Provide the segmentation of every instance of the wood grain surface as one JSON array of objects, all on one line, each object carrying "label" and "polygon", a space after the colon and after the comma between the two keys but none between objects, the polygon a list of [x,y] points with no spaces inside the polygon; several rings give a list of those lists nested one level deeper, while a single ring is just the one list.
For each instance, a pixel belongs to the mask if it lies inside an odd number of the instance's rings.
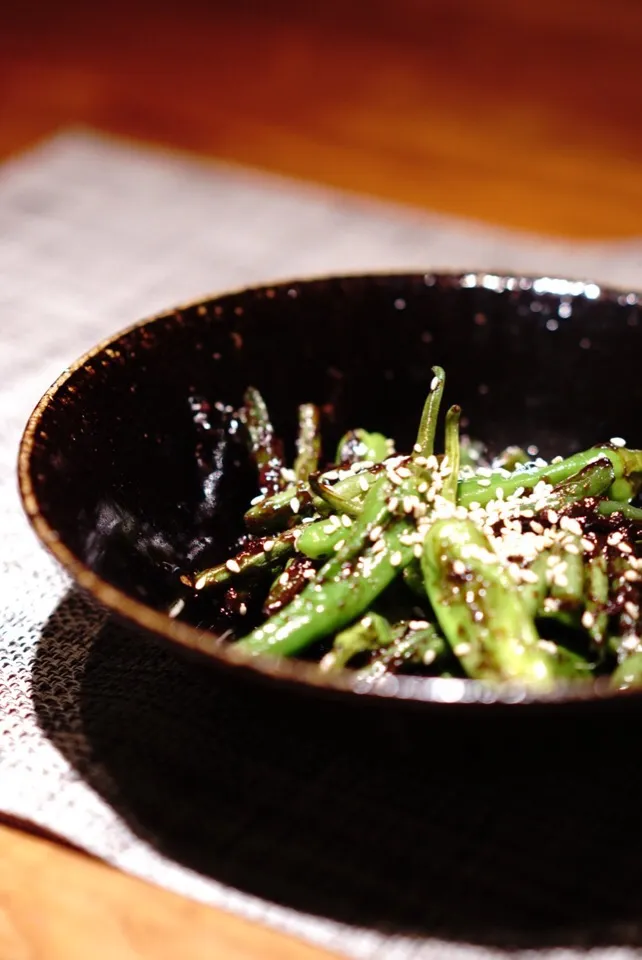
[{"label": "wood grain surface", "polygon": [[[184,0],[180,3],[115,0],[105,4],[41,1],[3,4],[0,14],[0,158],[14,154],[62,127],[78,123],[137,139],[224,158],[383,197],[507,225],[578,237],[626,237],[642,230],[642,146],[640,56],[642,5],[638,0],[486,0],[369,0],[363,3],[329,0],[320,4],[288,0]],[[72,851],[12,830],[0,827],[0,960],[50,960],[191,958],[322,958],[323,952],[127,877]]]},{"label": "wood grain surface", "polygon": [[0,826],[0,959],[7,960],[174,960],[322,960],[331,956],[327,952],[123,875],[90,858],[43,839],[37,839]]}]

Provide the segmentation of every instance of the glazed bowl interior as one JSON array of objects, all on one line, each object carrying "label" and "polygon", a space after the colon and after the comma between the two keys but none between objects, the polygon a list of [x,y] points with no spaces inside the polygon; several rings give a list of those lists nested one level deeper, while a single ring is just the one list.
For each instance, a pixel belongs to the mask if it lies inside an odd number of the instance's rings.
[{"label": "glazed bowl interior", "polygon": [[[467,431],[496,451],[511,443],[534,448],[543,456],[566,454],[619,435],[631,446],[642,446],[642,379],[639,375],[640,310],[636,296],[602,291],[592,284],[468,274],[464,276],[402,275],[320,279],[243,291],[192,304],[140,323],[84,357],[44,397],[27,427],[21,455],[21,484],[25,505],[41,538],[79,581],[104,604],[162,637],[226,660],[232,647],[215,644],[216,618],[188,611],[192,624],[171,620],[166,614],[176,597],[177,572],[205,541],[208,560],[221,559],[239,530],[242,512],[254,490],[242,473],[222,487],[219,517],[204,522],[198,511],[203,492],[194,454],[195,439],[187,398],[198,394],[214,402],[237,405],[249,383],[263,392],[277,429],[293,450],[297,404],[310,400],[325,407],[329,450],[346,427],[362,426],[395,436],[399,450],[410,449],[436,362],[447,371],[446,402],[462,404]],[[264,668],[273,675],[323,684],[309,664],[273,663]],[[429,682],[414,679],[410,696],[431,699]]]}]

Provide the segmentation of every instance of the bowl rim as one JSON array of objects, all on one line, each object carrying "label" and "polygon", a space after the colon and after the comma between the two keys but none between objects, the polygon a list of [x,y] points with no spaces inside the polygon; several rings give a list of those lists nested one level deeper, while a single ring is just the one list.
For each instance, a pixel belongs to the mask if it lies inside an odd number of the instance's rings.
[{"label": "bowl rim", "polygon": [[357,694],[360,698],[391,699],[427,704],[467,705],[566,704],[591,701],[611,701],[642,697],[635,689],[615,690],[608,685],[608,678],[562,683],[545,692],[534,691],[523,683],[507,682],[495,685],[471,679],[421,677],[408,675],[386,675],[373,682],[357,678],[349,669],[335,675],[322,673],[317,664],[293,658],[243,655],[233,644],[224,644],[212,631],[204,631],[157,610],[109,583],[93,571],[66,545],[44,516],[31,477],[31,465],[35,439],[42,417],[63,386],[79,369],[132,332],[142,327],[205,304],[214,305],[224,299],[271,289],[326,282],[428,277],[471,288],[484,286],[476,282],[463,284],[464,278],[490,276],[504,282],[513,281],[526,293],[538,281],[553,280],[599,288],[598,301],[624,295],[642,298],[642,291],[615,284],[603,285],[584,279],[564,277],[551,278],[536,274],[477,269],[380,270],[342,274],[323,274],[250,284],[213,294],[206,294],[143,318],[102,339],[72,362],[44,393],[34,408],[23,431],[18,454],[18,486],[23,507],[32,528],[43,546],[58,561],[79,587],[106,609],[154,636],[230,668],[248,671],[265,679],[340,695]]}]

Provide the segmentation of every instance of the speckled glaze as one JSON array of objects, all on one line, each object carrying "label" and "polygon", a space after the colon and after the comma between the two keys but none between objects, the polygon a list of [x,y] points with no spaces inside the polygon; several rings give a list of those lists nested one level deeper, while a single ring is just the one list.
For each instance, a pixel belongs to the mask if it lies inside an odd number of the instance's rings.
[{"label": "speckled glaze", "polygon": [[184,523],[198,494],[186,397],[190,391],[237,405],[247,384],[256,384],[265,396],[278,431],[293,441],[297,403],[304,401],[334,405],[333,442],[346,426],[360,425],[396,436],[399,450],[409,449],[435,362],[449,374],[445,401],[461,403],[470,433],[498,450],[509,443],[536,444],[543,456],[571,452],[620,434],[632,446],[642,446],[642,379],[639,374],[642,312],[636,295],[565,282],[514,277],[427,274],[315,279],[241,291],[184,306],[144,321],[96,347],[65,372],[41,400],[27,426],[20,453],[20,483],[25,508],[39,537],[82,587],[111,610],[157,636],[223,665],[308,690],[415,704],[570,704],[639,702],[637,694],[613,694],[601,686],[581,685],[535,699],[519,686],[491,689],[473,681],[391,677],[368,689],[359,688],[349,672],[335,679],[320,675],[314,664],[291,660],[242,661],[232,645],[219,645],[214,634],[166,616],[172,596],[155,578],[153,566],[112,546],[109,557],[92,550],[100,504],[113,500],[133,517],[168,537]]}]

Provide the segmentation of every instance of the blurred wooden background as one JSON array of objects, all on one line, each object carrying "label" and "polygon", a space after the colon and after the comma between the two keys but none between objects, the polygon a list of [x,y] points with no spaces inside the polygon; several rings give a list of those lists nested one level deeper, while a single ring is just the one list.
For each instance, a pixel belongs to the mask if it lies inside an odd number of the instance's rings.
[{"label": "blurred wooden background", "polygon": [[87,124],[123,135],[217,156],[398,200],[510,225],[580,237],[633,235],[642,229],[642,148],[640,50],[642,35],[642,4],[637,0],[342,0],[225,0],[58,2],[22,2],[4,5],[0,18],[0,157],[18,151],[45,134],[70,123]]}]

